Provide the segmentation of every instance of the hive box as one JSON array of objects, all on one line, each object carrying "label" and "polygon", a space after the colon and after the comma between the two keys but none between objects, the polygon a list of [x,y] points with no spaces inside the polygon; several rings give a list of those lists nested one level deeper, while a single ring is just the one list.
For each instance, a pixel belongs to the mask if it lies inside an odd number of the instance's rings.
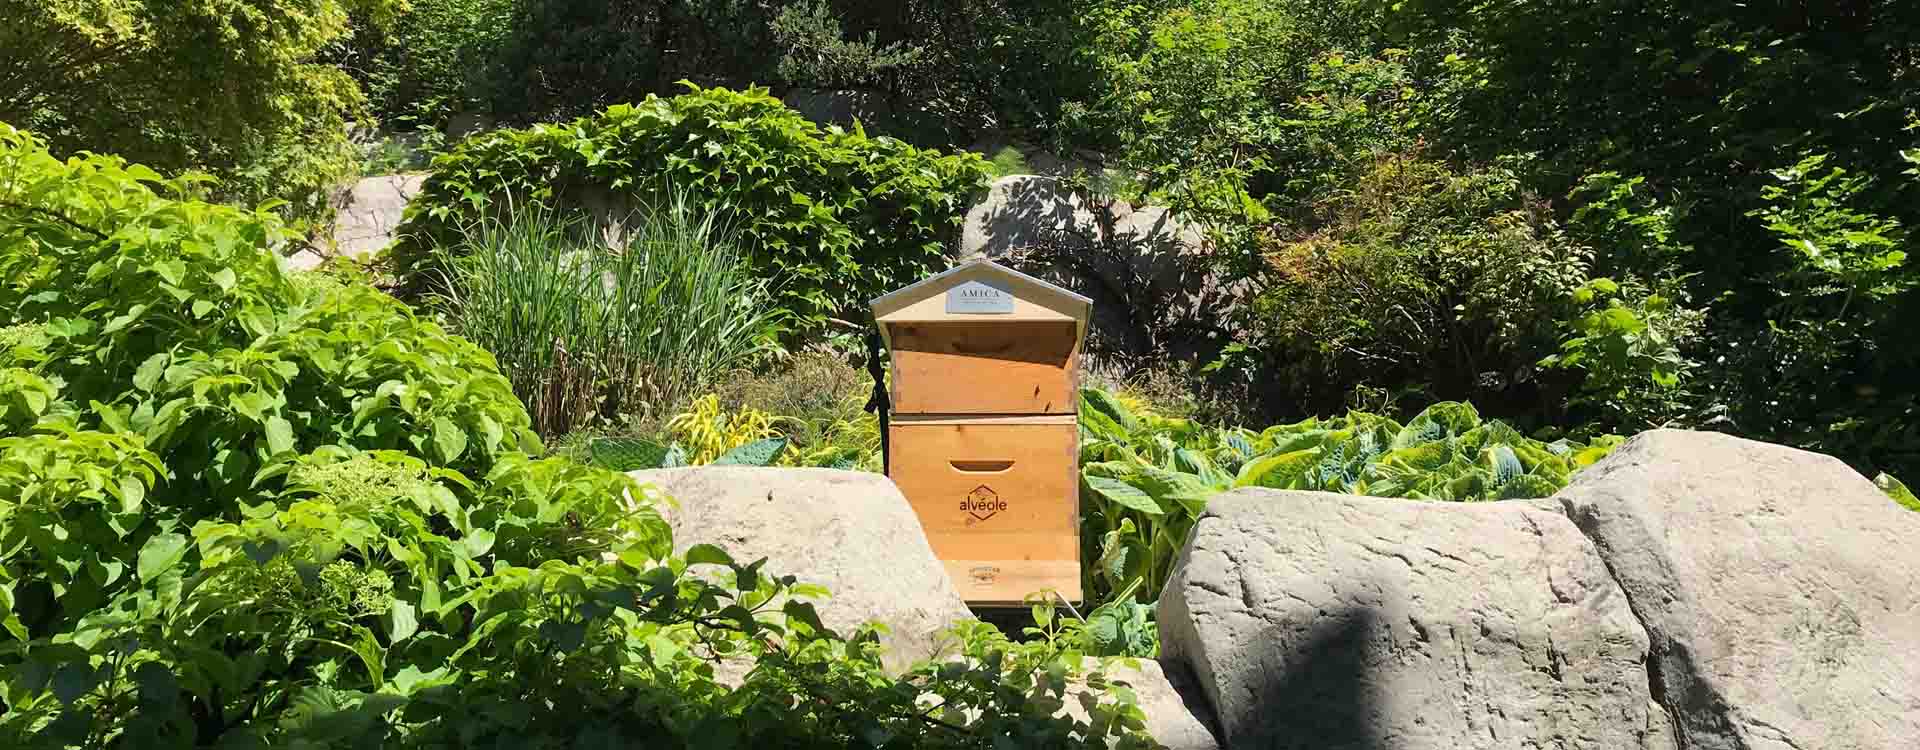
[{"label": "hive box", "polygon": [[1050,588],[1071,601],[1081,599],[1078,528],[1077,401],[1079,356],[1091,303],[1084,297],[985,260],[960,266],[874,300],[873,311],[892,356],[892,420],[888,429],[889,474],[915,509],[933,549],[968,602],[976,606],[1016,605],[1032,594]]}]

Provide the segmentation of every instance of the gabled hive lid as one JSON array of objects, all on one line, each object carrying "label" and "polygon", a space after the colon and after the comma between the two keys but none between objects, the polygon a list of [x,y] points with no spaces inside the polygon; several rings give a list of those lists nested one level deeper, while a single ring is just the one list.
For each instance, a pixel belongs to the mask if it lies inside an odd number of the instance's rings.
[{"label": "gabled hive lid", "polygon": [[1092,302],[1089,298],[1034,277],[1007,268],[989,260],[981,259],[968,262],[872,300],[871,309],[885,337],[889,324],[955,322],[1075,322],[1077,336],[1083,337]]}]

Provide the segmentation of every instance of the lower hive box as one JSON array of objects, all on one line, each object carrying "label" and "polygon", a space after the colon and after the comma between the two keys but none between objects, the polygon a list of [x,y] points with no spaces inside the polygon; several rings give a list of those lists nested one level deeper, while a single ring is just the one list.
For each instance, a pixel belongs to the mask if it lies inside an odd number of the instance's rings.
[{"label": "lower hive box", "polygon": [[935,554],[945,563],[953,581],[971,605],[1018,605],[1030,594],[1051,588],[1072,602],[1081,600],[1078,527],[1077,427],[1073,415],[929,417],[896,415],[889,428],[890,475],[916,511]]}]

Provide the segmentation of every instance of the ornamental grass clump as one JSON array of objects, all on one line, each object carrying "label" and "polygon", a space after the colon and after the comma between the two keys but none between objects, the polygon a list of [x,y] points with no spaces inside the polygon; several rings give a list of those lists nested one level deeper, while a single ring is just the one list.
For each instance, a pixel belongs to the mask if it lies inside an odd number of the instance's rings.
[{"label": "ornamental grass clump", "polygon": [[715,383],[724,373],[751,365],[775,350],[784,319],[771,303],[768,283],[754,276],[734,228],[697,208],[686,193],[678,192],[661,202],[644,204],[617,225],[542,208],[521,208],[501,218],[481,218],[465,228],[455,244],[443,250],[446,271],[439,302],[452,328],[492,353],[531,413],[536,431],[551,437],[626,414],[654,414],[679,405]]}]

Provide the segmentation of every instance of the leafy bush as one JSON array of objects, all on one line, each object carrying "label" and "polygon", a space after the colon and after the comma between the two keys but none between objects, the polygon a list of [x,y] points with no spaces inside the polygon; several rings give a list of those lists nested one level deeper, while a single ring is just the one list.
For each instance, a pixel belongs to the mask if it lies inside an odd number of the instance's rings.
[{"label": "leafy bush", "polygon": [[449,270],[439,302],[454,330],[492,353],[533,415],[536,430],[554,436],[621,414],[658,412],[674,407],[715,383],[726,372],[751,365],[773,350],[782,323],[763,281],[754,278],[733,231],[693,206],[686,194],[672,194],[661,204],[644,206],[620,224],[604,226],[538,209],[521,210],[504,219],[482,218],[464,230],[457,244],[446,249],[442,266]]},{"label": "leafy bush", "polygon": [[[1017,646],[978,624],[961,629],[961,659],[886,677],[871,630],[843,638],[823,627],[807,598],[823,592],[701,544],[672,559],[670,532],[654,509],[665,499],[621,475],[559,458],[533,459],[529,420],[487,354],[360,284],[287,275],[270,249],[282,237],[273,215],[162,197],[183,185],[106,156],[58,162],[22,132],[0,127],[0,305],[14,320],[0,341],[0,606],[0,678],[7,690],[0,740],[6,747],[574,747],[663,741],[719,747],[880,745],[888,747],[1143,746],[1141,712],[1120,692],[1092,699],[1089,722],[1055,718],[1075,680],[1104,695],[1107,679],[1054,640]],[[753,659],[757,663],[734,689],[715,679],[715,660]]]},{"label": "leafy bush", "polygon": [[917,279],[942,263],[944,241],[953,234],[972,198],[985,187],[985,165],[976,155],[943,156],[896,141],[833,128],[823,131],[757,88],[743,92],[693,87],[689,94],[612,107],[599,115],[564,124],[490,133],[465,141],[434,162],[434,172],[410,206],[395,257],[403,274],[421,282],[431,267],[433,245],[451,243],[461,225],[493,210],[505,195],[553,206],[649,199],[667,189],[688,189],[705,210],[740,228],[758,273],[773,280],[782,307],[817,325],[830,315],[853,312],[869,298]]},{"label": "leafy bush", "polygon": [[1392,155],[1375,160],[1351,187],[1327,194],[1315,206],[1316,217],[1293,233],[1275,235],[1264,255],[1271,274],[1252,307],[1256,324],[1245,342],[1285,396],[1309,414],[1338,408],[1356,383],[1394,390],[1424,388],[1429,398],[1488,400],[1522,414],[1550,409],[1553,399],[1542,397],[1536,363],[1556,350],[1562,334],[1555,323],[1572,316],[1572,300],[1589,278],[1589,250],[1566,238],[1546,207],[1528,198],[1509,169],[1490,169],[1462,173],[1418,155]]},{"label": "leafy bush", "polygon": [[1563,440],[1547,443],[1530,439],[1498,420],[1483,421],[1470,404],[1437,403],[1404,424],[1383,416],[1356,411],[1333,419],[1312,419],[1259,431],[1212,427],[1134,410],[1105,390],[1084,389],[1081,400],[1082,535],[1089,600],[1103,601],[1115,591],[1137,591],[1145,602],[1156,599],[1179,549],[1212,496],[1237,487],[1264,487],[1444,501],[1480,501],[1546,497],[1564,487],[1572,473],[1604,456],[1620,439],[1606,438],[1589,445]]},{"label": "leafy bush", "polygon": [[511,33],[515,0],[409,0],[391,23],[380,23],[356,13],[353,37],[329,51],[329,58],[359,81],[376,116],[387,123],[411,122],[418,125],[437,128],[452,114],[485,110],[490,104],[490,94],[502,52]]},{"label": "leafy bush", "polygon": [[1691,399],[1687,389],[1699,364],[1686,356],[1686,349],[1698,337],[1705,315],[1687,308],[1631,279],[1624,284],[1605,277],[1592,279],[1573,293],[1571,300],[1585,311],[1567,326],[1559,352],[1541,360],[1542,367],[1582,370],[1584,376],[1572,400],[1574,406],[1590,406],[1605,424],[1638,428],[1657,427],[1688,411]]},{"label": "leafy bush", "polygon": [[800,0],[780,9],[770,24],[773,41],[783,51],[777,70],[781,78],[799,85],[837,89],[872,86],[899,68],[912,64],[920,56],[918,50],[898,43],[881,44],[871,32],[864,40],[844,40],[842,27],[830,4],[824,0]]},{"label": "leafy bush", "polygon": [[591,454],[599,465],[621,471],[709,464],[810,467],[878,471],[881,464],[877,419],[854,408],[851,415],[814,416],[777,414],[748,405],[726,410],[715,394],[697,398],[687,410],[668,420],[665,436],[658,441],[642,437],[594,438],[587,443]]},{"label": "leafy bush", "polygon": [[188,4],[167,0],[0,0],[0,69],[9,73],[0,90],[0,120],[42,132],[54,151],[63,155],[86,151],[122,153],[165,169],[201,169],[218,176],[217,195],[254,202],[267,198],[290,200],[293,213],[307,217],[321,211],[337,179],[351,172],[355,158],[346,136],[347,120],[358,115],[364,101],[351,77],[318,59],[322,48],[348,33],[348,9],[362,10],[370,23],[386,23],[401,3],[394,0],[205,0]]}]

